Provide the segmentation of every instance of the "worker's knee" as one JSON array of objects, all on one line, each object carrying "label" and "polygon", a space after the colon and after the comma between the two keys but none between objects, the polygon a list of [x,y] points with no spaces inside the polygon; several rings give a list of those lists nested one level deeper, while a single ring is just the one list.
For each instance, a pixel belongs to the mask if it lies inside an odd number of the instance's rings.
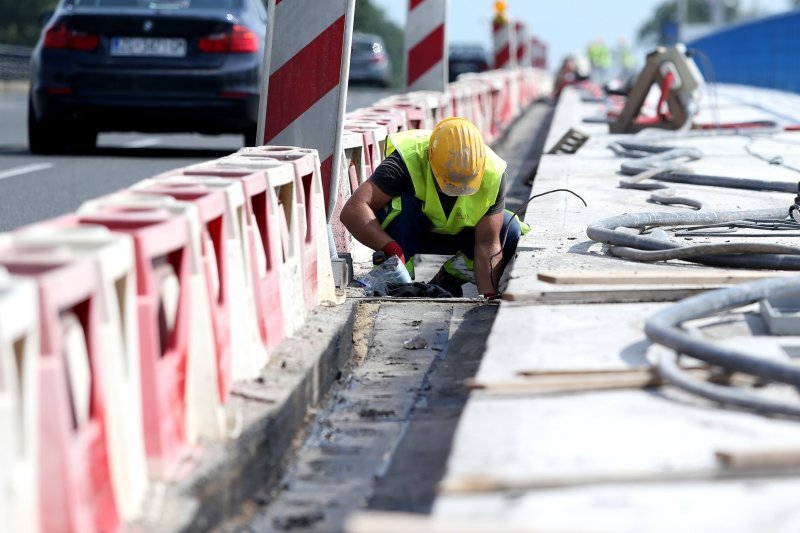
[{"label": "worker's knee", "polygon": [[505,212],[503,225],[500,234],[500,242],[502,247],[504,259],[508,260],[516,253],[516,249],[520,238],[522,234],[522,229],[518,219],[508,212]]}]

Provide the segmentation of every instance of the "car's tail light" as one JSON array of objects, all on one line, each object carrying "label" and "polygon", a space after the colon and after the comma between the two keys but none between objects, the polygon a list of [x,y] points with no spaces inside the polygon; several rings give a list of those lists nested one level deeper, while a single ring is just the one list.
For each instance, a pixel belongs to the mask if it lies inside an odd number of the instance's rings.
[{"label": "car's tail light", "polygon": [[45,34],[43,46],[47,49],[71,49],[83,51],[91,51],[97,48],[99,44],[99,37],[96,35],[69,29],[64,23],[51,26]]},{"label": "car's tail light", "polygon": [[198,49],[204,53],[256,53],[259,48],[258,36],[246,27],[239,25],[234,25],[230,33],[219,33],[206,36],[201,38],[198,42]]},{"label": "car's tail light", "polygon": [[84,51],[91,51],[97,48],[99,44],[99,37],[96,35],[72,30],[70,33],[69,42],[69,48],[72,49]]},{"label": "car's tail light", "polygon": [[229,50],[230,44],[230,36],[226,33],[217,33],[201,38],[198,42],[198,47],[201,52],[208,53],[225,53]]},{"label": "car's tail light", "polygon": [[233,26],[233,31],[231,35],[231,42],[230,51],[233,53],[256,53],[259,48],[259,44],[257,35],[246,27],[239,25]]}]

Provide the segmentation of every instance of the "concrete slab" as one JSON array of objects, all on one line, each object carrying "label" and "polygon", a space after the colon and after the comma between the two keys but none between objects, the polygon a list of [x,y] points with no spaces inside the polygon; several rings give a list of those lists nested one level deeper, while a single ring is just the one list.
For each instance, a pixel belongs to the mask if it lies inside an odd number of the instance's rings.
[{"label": "concrete slab", "polygon": [[644,320],[662,308],[666,304],[646,303],[623,305],[544,305],[519,307],[502,305],[487,343],[487,350],[476,378],[480,382],[488,382],[517,379],[522,371],[587,370],[614,370],[647,367],[649,363],[645,356],[649,343],[643,333]]},{"label": "concrete slab", "polygon": [[[727,410],[670,387],[546,394],[473,392],[458,427],[445,478],[435,505],[432,522],[441,525],[451,521],[493,524],[493,530],[660,531],[732,531],[795,530],[800,522],[791,494],[800,486],[800,472],[791,466],[766,473],[723,471],[715,453],[721,450],[800,450],[800,426],[795,421],[772,419],[751,413]],[[697,147],[706,154],[703,160],[687,164],[696,172],[797,183],[797,172],[764,161],[781,155],[785,164],[800,168],[799,135],[772,132],[764,137],[694,134],[677,141],[673,132],[648,131],[635,136],[610,136],[606,125],[585,123],[582,119],[606,112],[601,104],[581,102],[574,93],[566,91],[557,110],[547,144],[548,148],[572,126],[593,136],[576,155],[543,155],[532,194],[558,188],[570,188],[587,199],[588,207],[564,192],[534,200],[525,217],[534,230],[522,240],[506,293],[476,380],[483,383],[519,380],[523,371],[589,371],[642,368],[665,348],[651,346],[643,334],[643,322],[669,301],[748,277],[780,273],[706,268],[686,263],[646,264],[611,257],[606,246],[588,240],[585,227],[597,220],[626,213],[688,211],[686,207],[659,206],[648,202],[649,192],[618,189],[620,162],[606,146],[615,139]],[[758,349],[766,357],[791,360],[798,338],[766,338],[760,319],[749,308],[694,323],[691,327],[727,345]],[[800,108],[800,97],[774,94],[719,86],[712,108],[705,104],[699,120],[720,115],[723,121],[766,119],[789,123]],[[680,194],[700,198],[710,210],[749,210],[791,205],[794,194],[723,189],[673,184]],[[741,237],[674,237],[682,242],[723,242]],[[767,387],[775,397],[796,400],[796,392],[786,387]],[[796,237],[775,237],[768,241],[795,245]],[[572,282],[552,281],[563,274],[573,274]],[[592,275],[593,283],[582,283],[580,275]]]}]

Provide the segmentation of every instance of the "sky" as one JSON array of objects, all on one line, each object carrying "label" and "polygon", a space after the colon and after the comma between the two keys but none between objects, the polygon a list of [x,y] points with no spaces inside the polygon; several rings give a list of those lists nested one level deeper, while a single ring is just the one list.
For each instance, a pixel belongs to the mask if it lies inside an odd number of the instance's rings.
[{"label": "sky", "polygon": [[[587,44],[598,37],[602,37],[607,45],[615,45],[619,38],[624,38],[630,45],[635,45],[638,29],[664,0],[560,0],[554,1],[532,0],[507,0],[507,11],[510,18],[520,20],[527,24],[529,31],[549,44],[549,58],[551,69],[559,64],[565,55],[574,52],[583,52]],[[490,31],[494,0],[448,0],[447,38],[449,42],[477,42],[491,50],[491,38]],[[372,0],[373,4],[383,9],[389,17],[404,28],[408,0]],[[740,0],[744,9],[758,8],[768,14],[788,10],[789,0]],[[648,50],[641,48],[636,51],[642,55]]]}]

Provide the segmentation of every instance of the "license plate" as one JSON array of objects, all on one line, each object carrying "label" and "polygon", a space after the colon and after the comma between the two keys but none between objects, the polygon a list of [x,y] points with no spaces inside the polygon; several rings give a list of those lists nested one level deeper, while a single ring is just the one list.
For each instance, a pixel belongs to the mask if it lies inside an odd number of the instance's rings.
[{"label": "license plate", "polygon": [[178,38],[148,38],[126,37],[117,37],[112,39],[111,44],[111,55],[121,57],[164,57],[181,58],[186,56],[187,52],[187,43],[186,39]]}]

